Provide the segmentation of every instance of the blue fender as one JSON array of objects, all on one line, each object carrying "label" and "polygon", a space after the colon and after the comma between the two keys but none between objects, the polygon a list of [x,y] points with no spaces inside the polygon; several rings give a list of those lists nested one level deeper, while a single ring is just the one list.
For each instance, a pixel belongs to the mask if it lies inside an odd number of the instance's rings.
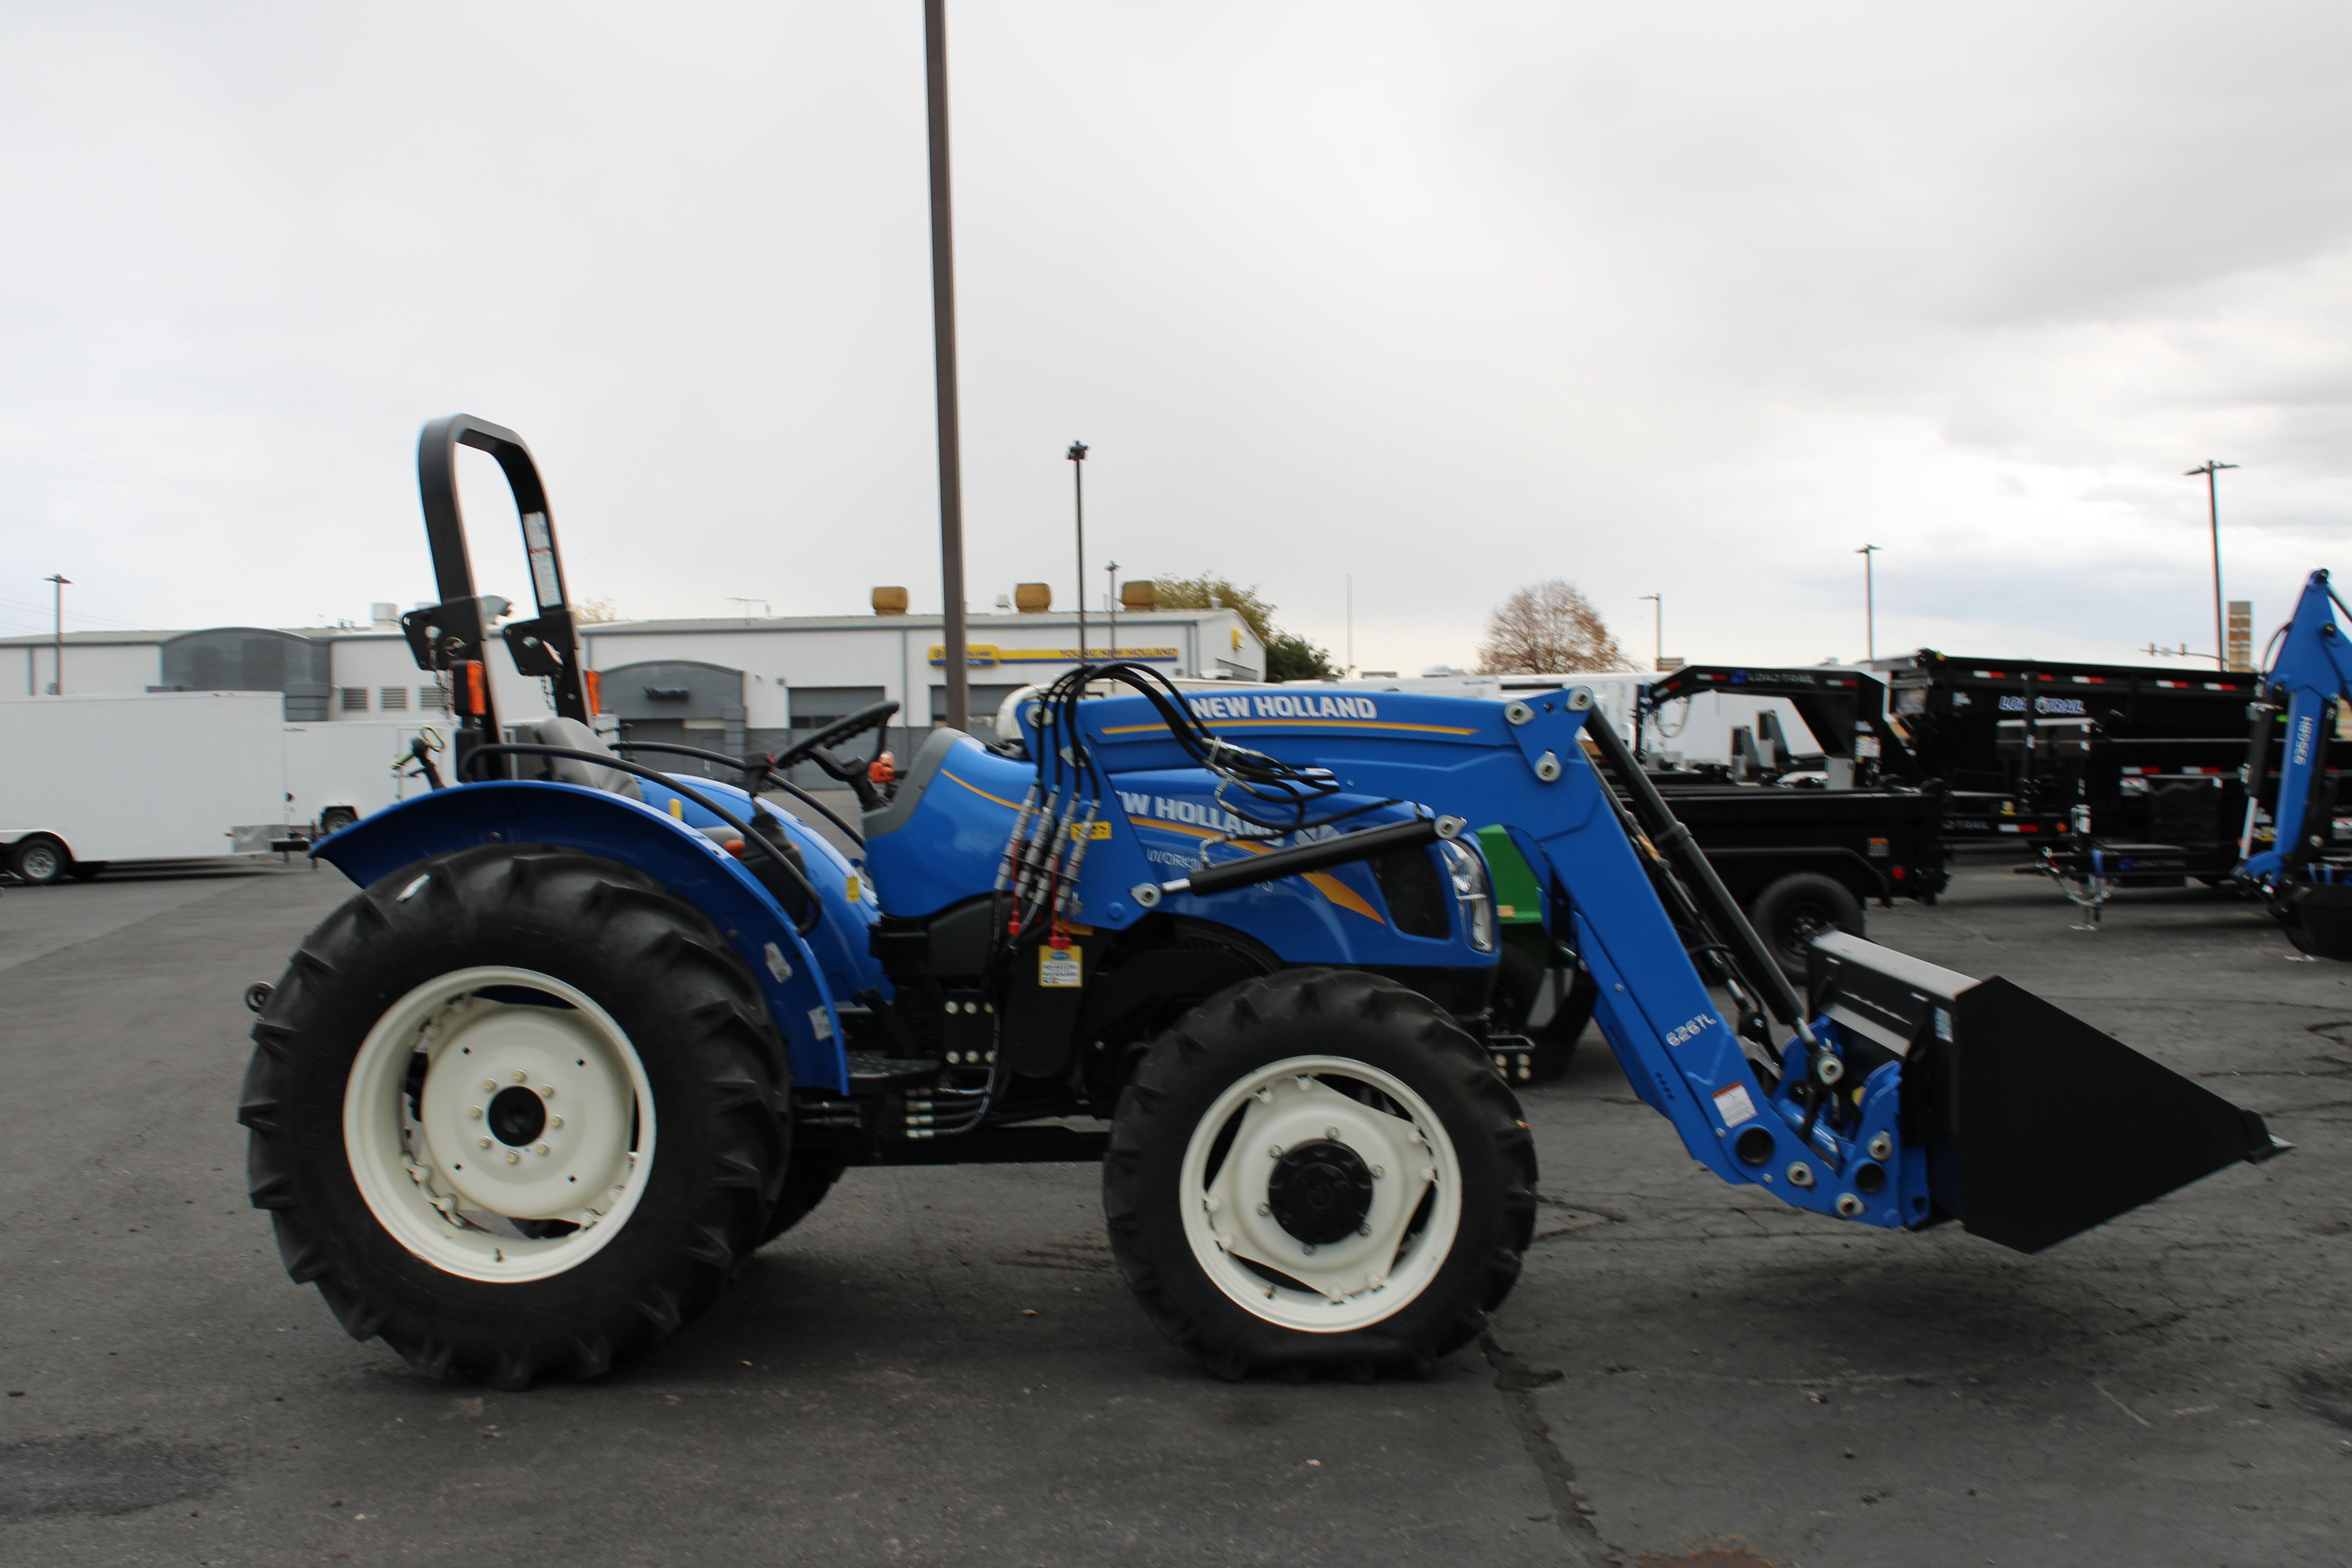
[{"label": "blue fender", "polygon": [[[447,787],[385,808],[321,842],[313,852],[364,888],[433,855],[490,843],[554,845],[581,849],[643,871],[711,920],[751,966],[785,1043],[793,1085],[846,1094],[849,1076],[835,993],[820,956],[748,869],[680,816],[610,793],[558,783],[494,781]],[[816,874],[822,862],[810,858],[824,912],[814,931],[830,945],[844,945],[851,930],[860,949],[871,914],[856,925],[840,879]],[[724,788],[698,780],[688,786],[717,799]],[[669,795],[647,780],[646,793],[666,802]]]}]

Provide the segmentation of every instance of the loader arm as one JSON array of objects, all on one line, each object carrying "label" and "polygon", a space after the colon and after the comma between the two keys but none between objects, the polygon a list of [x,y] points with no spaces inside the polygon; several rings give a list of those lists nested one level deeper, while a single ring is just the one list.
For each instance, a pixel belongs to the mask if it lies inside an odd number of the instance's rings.
[{"label": "loader arm", "polygon": [[2335,619],[2336,602],[2326,569],[2308,577],[2273,665],[2263,679],[2263,700],[2253,716],[2258,728],[2246,785],[2249,797],[2249,827],[2241,849],[2251,852],[2252,804],[2262,784],[2260,753],[2265,749],[2270,720],[2284,704],[2286,723],[2279,765],[2280,783],[2273,816],[2278,830],[2272,847],[2259,854],[2244,854],[2243,872],[2251,879],[2270,889],[2312,859],[2329,839],[2324,816],[2330,803],[2322,784],[2339,702],[2352,700],[2352,650]]},{"label": "loader arm", "polygon": [[[1231,742],[1329,769],[1347,791],[1411,800],[1475,824],[1500,824],[1552,890],[1552,933],[1568,938],[1599,984],[1594,1017],[1638,1096],[1670,1121],[1694,1160],[1727,1182],[1761,1186],[1795,1208],[1892,1229],[1958,1217],[1974,1234],[2033,1251],[2238,1160],[2265,1159],[2277,1149],[2258,1119],[2003,981],[1978,981],[1845,936],[1801,1005],[1693,847],[1661,799],[1644,800],[1622,739],[1595,722],[1589,689],[1561,690],[1508,702],[1401,693],[1329,695],[1308,686],[1293,691],[1188,696],[1193,712]],[[1744,1043],[1718,1007],[1652,881],[1664,860],[1709,930],[1769,1009],[1795,1030],[1780,1047]],[[1086,703],[1088,742],[1115,769],[1153,765],[1175,748],[1163,721],[1139,699]],[[1628,822],[1592,759],[1613,759],[1643,819]],[[2130,1117],[2086,1117],[2082,1101],[2107,1083],[2130,1108]]]}]

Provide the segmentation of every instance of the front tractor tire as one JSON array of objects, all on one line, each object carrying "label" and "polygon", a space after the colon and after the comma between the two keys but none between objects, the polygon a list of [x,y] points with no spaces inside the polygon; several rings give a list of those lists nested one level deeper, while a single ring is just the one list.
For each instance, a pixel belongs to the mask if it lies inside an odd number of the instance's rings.
[{"label": "front tractor tire", "polygon": [[1432,1001],[1393,982],[1360,972],[1301,969],[1245,982],[1201,1004],[1151,1046],[1117,1106],[1103,1180],[1110,1243],[1120,1269],[1149,1317],[1174,1342],[1226,1379],[1266,1372],[1391,1367],[1418,1372],[1475,1339],[1517,1280],[1533,1227],[1537,1171],[1532,1140],[1514,1098],[1472,1038]]},{"label": "front tractor tire", "polygon": [[251,1201],[271,1214],[281,1257],[296,1283],[313,1283],[354,1339],[379,1336],[418,1368],[520,1389],[548,1373],[590,1378],[667,1337],[709,1307],[763,1237],[789,1156],[784,1050],[748,966],[698,911],[638,871],[573,849],[493,844],[419,861],[353,896],[303,941],[257,1021],[239,1119],[248,1129]]}]

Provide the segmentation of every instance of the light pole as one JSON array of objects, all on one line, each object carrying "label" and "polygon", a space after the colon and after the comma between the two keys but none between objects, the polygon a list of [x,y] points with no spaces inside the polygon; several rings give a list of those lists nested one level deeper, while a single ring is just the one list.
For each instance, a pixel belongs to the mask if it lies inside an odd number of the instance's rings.
[{"label": "light pole", "polygon": [[1866,661],[1874,661],[1874,553],[1880,552],[1881,548],[1873,544],[1866,544],[1854,552],[1864,554],[1865,559],[1866,658]]},{"label": "light pole", "polygon": [[70,584],[71,581],[59,574],[54,574],[47,580],[53,584],[54,636],[52,694],[62,695],[62,586]]},{"label": "light pole", "polygon": [[1085,591],[1083,483],[1083,464],[1089,449],[1083,442],[1073,440],[1066,455],[1072,465],[1076,519],[1078,652],[1080,664],[1086,662],[1087,634],[1084,602]]},{"label": "light pole", "polygon": [[945,0],[924,0],[925,17],[936,388],[943,598],[943,659],[948,726],[960,730],[970,729],[968,663],[961,486],[960,442],[946,67]]},{"label": "light pole", "polygon": [[2209,518],[2211,538],[2217,668],[2227,669],[2227,650],[2224,631],[2221,570],[2218,531],[2218,471],[2240,467],[2209,458],[2202,466],[2185,471],[2184,477],[2204,476],[2209,481]]},{"label": "light pole", "polygon": [[1642,600],[1654,603],[1654,670],[1663,670],[1663,594],[1652,594],[1640,596]]},{"label": "light pole", "polygon": [[1113,561],[1106,565],[1107,585],[1107,615],[1108,621],[1107,658],[1115,663],[1120,657],[1117,640],[1116,621],[1118,604],[1118,584],[1116,575],[1120,564]]},{"label": "light pole", "polygon": [[1352,574],[1345,575],[1346,671],[1349,678],[1353,679],[1356,674],[1355,661],[1353,655],[1353,622]]}]

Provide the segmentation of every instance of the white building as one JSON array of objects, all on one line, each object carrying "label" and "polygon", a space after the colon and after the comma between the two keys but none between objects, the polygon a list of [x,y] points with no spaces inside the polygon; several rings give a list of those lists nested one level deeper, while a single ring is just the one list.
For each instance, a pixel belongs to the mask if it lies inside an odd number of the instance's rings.
[{"label": "white building", "polygon": [[[902,761],[912,755],[914,732],[946,719],[941,616],[880,613],[863,616],[697,619],[592,624],[582,628],[585,667],[600,672],[603,710],[618,719],[624,738],[676,741],[732,754],[781,752],[799,734],[880,700],[901,703],[890,742]],[[63,690],[78,694],[189,689],[279,690],[288,721],[382,721],[446,710],[443,683],[416,667],[390,605],[379,605],[368,628],[276,629],[225,626],[194,631],[75,632],[63,638]],[[1264,676],[1265,648],[1233,610],[1122,609],[1115,623],[1119,656],[1178,676],[1255,681]],[[971,614],[967,632],[972,728],[985,736],[1002,700],[1021,686],[1049,681],[1078,662],[1075,613]],[[32,696],[52,689],[58,675],[53,637],[0,638],[0,684]],[[502,657],[490,660],[500,717],[511,725],[551,712],[542,681],[522,679]],[[1105,658],[1110,632],[1100,616],[1089,616],[1087,652]]]}]

